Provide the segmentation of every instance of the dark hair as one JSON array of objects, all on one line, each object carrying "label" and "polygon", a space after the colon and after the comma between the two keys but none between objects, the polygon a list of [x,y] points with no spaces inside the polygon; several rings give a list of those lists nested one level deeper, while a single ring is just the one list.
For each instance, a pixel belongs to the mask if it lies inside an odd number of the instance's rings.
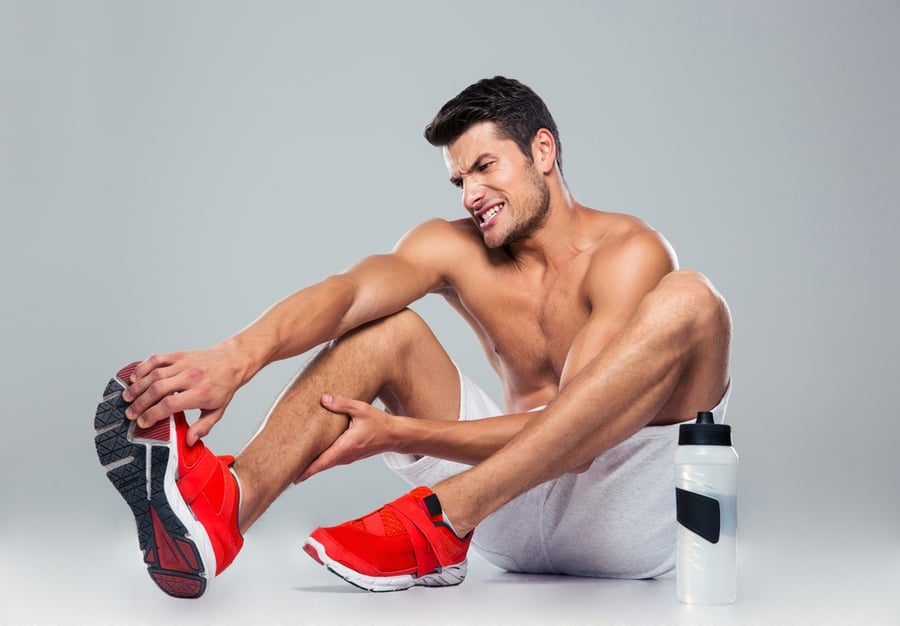
[{"label": "dark hair", "polygon": [[535,135],[541,129],[547,129],[552,135],[556,144],[556,163],[562,170],[561,145],[557,126],[545,103],[533,90],[519,81],[501,76],[481,80],[469,86],[444,105],[426,128],[424,134],[427,141],[436,147],[446,146],[455,141],[473,125],[487,120],[496,124],[502,137],[514,141],[525,156],[531,161],[531,145]]}]

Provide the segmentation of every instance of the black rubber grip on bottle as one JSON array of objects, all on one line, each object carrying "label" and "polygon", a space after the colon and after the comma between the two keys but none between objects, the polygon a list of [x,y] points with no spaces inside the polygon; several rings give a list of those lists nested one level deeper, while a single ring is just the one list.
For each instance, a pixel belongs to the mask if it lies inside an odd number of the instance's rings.
[{"label": "black rubber grip on bottle", "polygon": [[714,544],[719,541],[721,516],[719,502],[715,499],[707,496],[676,488],[676,507],[678,523],[701,537]]}]

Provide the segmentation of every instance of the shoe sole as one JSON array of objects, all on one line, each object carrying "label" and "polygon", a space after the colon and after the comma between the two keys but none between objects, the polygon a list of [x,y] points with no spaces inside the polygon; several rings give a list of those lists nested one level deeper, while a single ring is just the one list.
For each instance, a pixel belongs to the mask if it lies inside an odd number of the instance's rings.
[{"label": "shoe sole", "polygon": [[121,396],[137,362],[121,369],[108,383],[94,419],[96,452],[109,479],[129,506],[136,522],[139,543],[150,577],[162,591],[177,598],[198,598],[205,592],[209,580],[215,572],[215,558],[208,536],[181,496],[175,482],[178,460],[175,420],[172,416],[147,429],[140,428],[124,415],[129,404]]},{"label": "shoe sole", "polygon": [[351,584],[362,589],[373,592],[386,592],[407,590],[415,586],[436,587],[456,586],[464,581],[467,571],[467,559],[460,563],[448,566],[430,574],[420,577],[416,577],[412,574],[378,577],[363,575],[330,558],[324,546],[314,538],[308,537],[302,547],[305,552],[315,560],[326,567],[329,571]]}]

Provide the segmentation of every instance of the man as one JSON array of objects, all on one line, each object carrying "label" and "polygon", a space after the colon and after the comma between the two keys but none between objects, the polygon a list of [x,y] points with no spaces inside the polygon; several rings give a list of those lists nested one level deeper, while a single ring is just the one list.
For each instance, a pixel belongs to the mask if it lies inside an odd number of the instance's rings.
[{"label": "man", "polygon": [[[730,314],[723,300],[702,275],[677,269],[674,253],[662,237],[636,218],[589,209],[573,199],[562,176],[560,140],[555,122],[539,96],[518,81],[497,77],[473,84],[445,105],[425,131],[430,143],[442,147],[451,182],[460,188],[467,219],[427,221],[406,234],[390,254],[368,257],[350,269],[287,297],[238,334],[209,349],[160,355],[122,369],[109,384],[95,420],[99,459],[136,517],[145,564],[158,587],[175,596],[197,597],[240,551],[244,533],[285,488],[331,466],[384,452],[391,467],[420,487],[367,516],[333,527],[314,530],[303,549],[347,581],[373,591],[456,584],[465,577],[467,549],[472,541],[489,560],[509,570],[641,578],[657,576],[673,568],[675,523],[671,468],[678,424],[707,409],[722,420],[729,383]],[[222,416],[236,390],[270,362],[298,355],[324,342],[324,347],[279,397],[259,432],[237,457],[215,457],[200,440]],[[441,293],[473,328],[503,384],[505,414],[460,372],[422,320],[405,307],[428,293]],[[182,411],[200,408],[200,417],[189,427]],[[388,413],[369,405],[378,397]]]}]

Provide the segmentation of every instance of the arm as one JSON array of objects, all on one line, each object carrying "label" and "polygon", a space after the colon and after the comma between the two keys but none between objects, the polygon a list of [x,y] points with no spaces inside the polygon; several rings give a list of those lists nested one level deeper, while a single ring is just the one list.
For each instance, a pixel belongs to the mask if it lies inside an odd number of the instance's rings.
[{"label": "arm", "polygon": [[511,439],[539,412],[513,414],[462,422],[390,415],[364,402],[340,396],[326,394],[321,397],[322,406],[336,414],[350,418],[349,428],[301,473],[294,482],[299,483],[320,472],[335,466],[344,465],[384,452],[393,452],[431,456],[473,465],[487,458]]},{"label": "arm", "polygon": [[[464,422],[405,417],[389,415],[365,403],[340,397],[322,396],[323,407],[351,418],[350,428],[298,477],[298,482],[332,466],[346,464],[379,453],[389,451],[432,456],[472,464],[482,461],[504,446],[538,415],[540,411],[506,415]],[[674,255],[660,236],[649,231],[644,231],[624,241],[611,255],[595,258],[585,278],[584,289],[592,308],[590,317],[571,345],[561,376],[559,397],[566,394],[565,387],[585,366],[596,358],[610,340],[632,316],[643,297],[652,290],[663,276],[675,267]]]},{"label": "arm", "polygon": [[409,232],[390,254],[368,257],[346,271],[295,293],[276,304],[249,326],[232,337],[208,349],[153,355],[136,368],[130,387],[125,391],[125,400],[131,402],[128,416],[146,427],[178,411],[201,409],[200,419],[192,425],[188,435],[189,445],[204,436],[221,417],[235,392],[267,364],[297,355],[367,322],[400,310],[412,302],[443,285],[447,222],[432,220]]}]

